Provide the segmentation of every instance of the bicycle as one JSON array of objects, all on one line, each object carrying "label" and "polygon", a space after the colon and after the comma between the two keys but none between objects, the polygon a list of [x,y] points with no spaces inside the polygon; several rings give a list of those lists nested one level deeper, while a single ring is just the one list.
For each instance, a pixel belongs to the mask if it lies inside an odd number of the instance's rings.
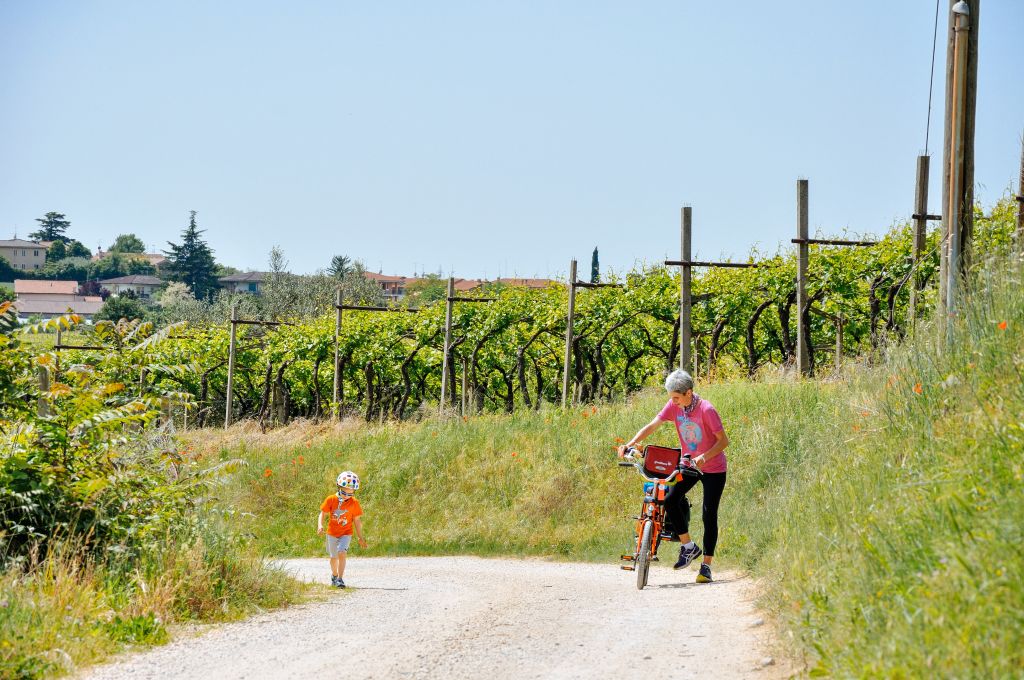
[{"label": "bicycle", "polygon": [[633,555],[621,555],[621,560],[634,562],[632,565],[623,565],[621,569],[635,572],[637,589],[641,590],[647,585],[650,563],[657,560],[657,552],[661,542],[669,537],[664,531],[666,512],[664,504],[669,488],[686,476],[699,478],[702,474],[688,455],[683,456],[680,449],[649,445],[641,453],[635,448],[629,448],[618,465],[622,467],[634,467],[644,480],[642,504],[640,514],[634,517],[636,521],[636,547]]}]

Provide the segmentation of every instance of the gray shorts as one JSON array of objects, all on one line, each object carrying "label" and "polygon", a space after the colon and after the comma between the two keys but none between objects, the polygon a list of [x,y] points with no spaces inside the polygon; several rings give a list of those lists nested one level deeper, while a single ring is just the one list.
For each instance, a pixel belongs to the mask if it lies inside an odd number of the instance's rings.
[{"label": "gray shorts", "polygon": [[351,541],[352,535],[350,534],[339,537],[335,537],[328,534],[326,538],[326,545],[328,553],[330,557],[337,557],[339,553],[346,553],[349,547]]}]

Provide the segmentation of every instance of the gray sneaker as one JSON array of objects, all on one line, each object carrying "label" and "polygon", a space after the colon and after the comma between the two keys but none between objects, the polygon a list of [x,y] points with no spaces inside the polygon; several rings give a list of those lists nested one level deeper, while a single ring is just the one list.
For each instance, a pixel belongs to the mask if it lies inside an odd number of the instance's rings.
[{"label": "gray sneaker", "polygon": [[336,587],[343,589],[346,588],[346,585],[341,577],[337,577]]},{"label": "gray sneaker", "polygon": [[694,543],[692,547],[688,548],[685,545],[680,548],[679,558],[672,568],[678,570],[688,566],[693,560],[702,555],[701,549]]},{"label": "gray sneaker", "polygon": [[331,580],[331,586],[337,586],[339,580],[337,576],[332,575]]}]

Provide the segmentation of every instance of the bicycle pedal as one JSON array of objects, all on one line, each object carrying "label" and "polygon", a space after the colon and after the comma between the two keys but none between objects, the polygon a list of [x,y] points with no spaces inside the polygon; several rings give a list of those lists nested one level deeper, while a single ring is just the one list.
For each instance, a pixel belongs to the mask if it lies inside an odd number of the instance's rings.
[{"label": "bicycle pedal", "polygon": [[631,571],[635,571],[635,567],[630,565],[624,565],[620,567],[622,570]]},{"label": "bicycle pedal", "polygon": [[621,554],[620,559],[624,561],[632,561],[636,560],[634,555],[622,555]]}]

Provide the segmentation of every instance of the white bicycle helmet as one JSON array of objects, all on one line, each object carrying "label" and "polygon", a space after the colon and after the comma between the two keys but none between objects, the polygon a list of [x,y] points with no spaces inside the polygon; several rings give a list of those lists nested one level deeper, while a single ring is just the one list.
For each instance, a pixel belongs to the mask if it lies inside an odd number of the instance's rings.
[{"label": "white bicycle helmet", "polygon": [[353,471],[344,471],[338,475],[336,482],[339,489],[344,489],[350,492],[354,492],[358,490],[360,484],[358,476]]}]

